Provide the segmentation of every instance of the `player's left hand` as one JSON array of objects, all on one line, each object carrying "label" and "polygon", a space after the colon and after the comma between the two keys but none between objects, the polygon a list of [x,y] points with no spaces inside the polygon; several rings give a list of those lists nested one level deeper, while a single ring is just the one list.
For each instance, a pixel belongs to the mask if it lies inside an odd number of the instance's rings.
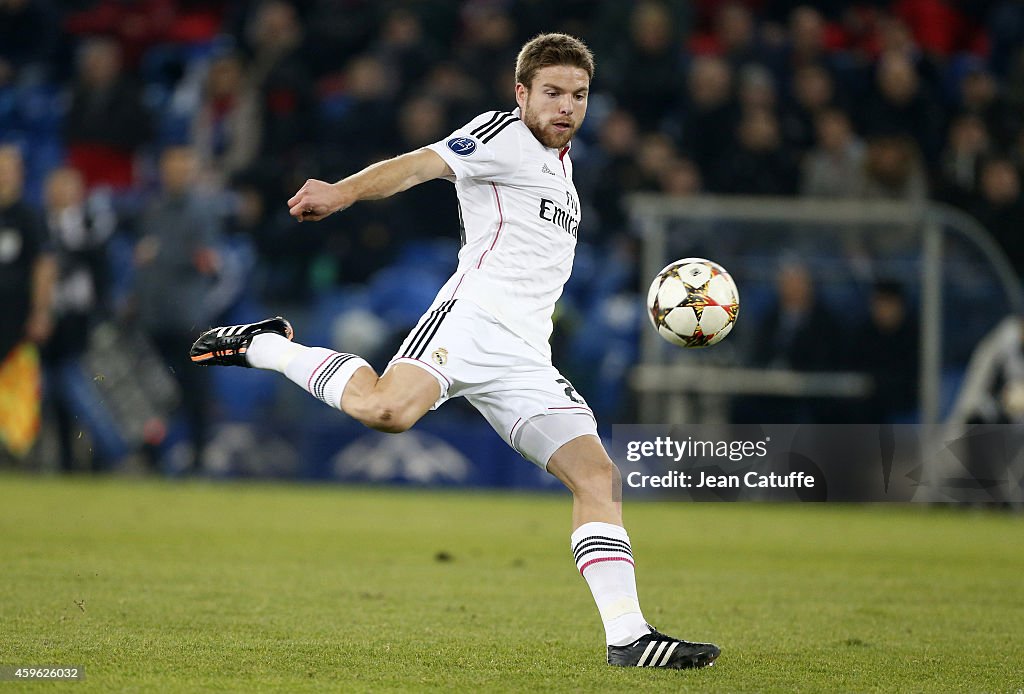
[{"label": "player's left hand", "polygon": [[345,206],[340,198],[338,186],[323,181],[309,178],[305,183],[287,203],[290,209],[290,215],[300,222],[305,221],[318,221],[341,209]]}]

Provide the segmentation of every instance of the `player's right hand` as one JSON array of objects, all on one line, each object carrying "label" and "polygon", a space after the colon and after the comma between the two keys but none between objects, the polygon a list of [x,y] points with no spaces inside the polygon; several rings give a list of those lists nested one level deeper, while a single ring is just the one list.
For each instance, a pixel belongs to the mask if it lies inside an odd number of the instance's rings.
[{"label": "player's right hand", "polygon": [[300,221],[318,221],[343,208],[344,206],[341,200],[337,186],[320,180],[308,179],[293,197],[289,199],[287,203],[290,209],[290,215]]}]

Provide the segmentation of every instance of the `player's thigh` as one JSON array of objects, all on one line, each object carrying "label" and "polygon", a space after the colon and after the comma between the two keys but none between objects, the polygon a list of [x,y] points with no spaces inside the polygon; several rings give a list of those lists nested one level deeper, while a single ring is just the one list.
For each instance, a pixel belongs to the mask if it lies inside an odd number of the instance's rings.
[{"label": "player's thigh", "polygon": [[390,368],[378,381],[376,391],[385,399],[409,410],[419,412],[420,416],[431,408],[441,395],[441,388],[436,378],[430,373],[414,365],[399,363]]}]

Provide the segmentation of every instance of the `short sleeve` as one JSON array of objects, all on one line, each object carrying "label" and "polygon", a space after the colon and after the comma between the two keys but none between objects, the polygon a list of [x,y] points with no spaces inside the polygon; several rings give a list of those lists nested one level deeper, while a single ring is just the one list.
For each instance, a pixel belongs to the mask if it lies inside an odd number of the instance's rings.
[{"label": "short sleeve", "polygon": [[519,166],[521,154],[518,135],[515,125],[520,119],[510,112],[491,111],[477,117],[445,138],[428,146],[446,162],[454,173],[456,179],[471,178],[498,181],[515,173]]}]

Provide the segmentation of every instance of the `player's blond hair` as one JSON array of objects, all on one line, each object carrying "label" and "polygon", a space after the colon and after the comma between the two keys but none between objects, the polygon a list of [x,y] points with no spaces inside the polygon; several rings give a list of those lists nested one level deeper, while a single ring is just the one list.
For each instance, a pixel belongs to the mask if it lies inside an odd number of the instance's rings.
[{"label": "player's blond hair", "polygon": [[592,81],[595,69],[593,54],[587,46],[578,38],[563,33],[547,33],[538,35],[526,43],[519,52],[516,63],[515,80],[529,89],[537,72],[543,68],[553,66],[568,66],[583,69]]}]

